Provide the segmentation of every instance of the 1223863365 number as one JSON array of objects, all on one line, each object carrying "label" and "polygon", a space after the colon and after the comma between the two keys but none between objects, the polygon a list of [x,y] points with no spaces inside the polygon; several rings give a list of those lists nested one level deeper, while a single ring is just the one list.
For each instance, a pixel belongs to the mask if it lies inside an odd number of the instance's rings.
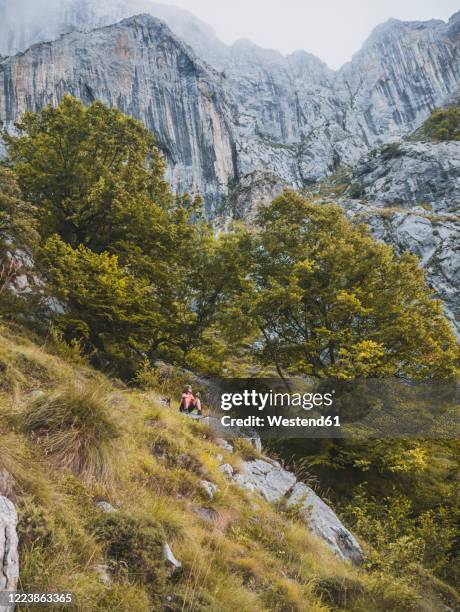
[{"label": "1223863365 number", "polygon": [[72,606],[75,602],[75,598],[72,592],[48,592],[50,593],[30,592],[4,591],[0,593],[0,606],[10,606],[12,607],[17,604],[38,605],[60,604]]}]

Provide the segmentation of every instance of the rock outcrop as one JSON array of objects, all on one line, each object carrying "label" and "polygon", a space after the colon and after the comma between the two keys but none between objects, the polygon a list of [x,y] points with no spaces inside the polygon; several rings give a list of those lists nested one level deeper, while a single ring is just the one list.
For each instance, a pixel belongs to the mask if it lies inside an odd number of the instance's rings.
[{"label": "rock outcrop", "polygon": [[353,169],[352,181],[348,193],[357,195],[361,199],[379,206],[400,206],[408,209],[418,205],[435,213],[460,213],[460,142],[415,142],[393,143],[372,152],[360,160]]},{"label": "rock outcrop", "polygon": [[331,550],[338,556],[343,559],[358,565],[362,562],[362,553],[359,545],[352,533],[346,529],[331,508],[309,487],[303,483],[299,482],[293,488],[287,500],[287,506],[290,507],[294,506],[298,508],[300,513],[304,520],[310,527],[315,534],[326,542]]},{"label": "rock outcrop", "polygon": [[427,142],[391,144],[374,151],[362,159],[354,169],[350,186],[347,191],[348,198],[338,200],[350,218],[356,218],[367,223],[376,238],[394,246],[398,254],[408,251],[418,256],[426,272],[427,282],[444,302],[447,314],[451,320],[455,329],[460,332],[460,142],[431,143]]},{"label": "rock outcrop", "polygon": [[435,291],[438,297],[444,302],[446,313],[453,325],[454,329],[460,336],[460,219],[428,213],[419,207],[406,211],[377,208],[364,203],[350,202],[345,204],[349,216],[358,215],[360,220],[367,223],[375,237],[388,244],[392,244],[398,254],[408,251],[417,255],[426,271],[426,281]]},{"label": "rock outcrop", "polygon": [[163,546],[163,552],[165,560],[175,569],[179,569],[182,567],[182,563],[178,560],[177,560],[172,551],[169,544],[167,543],[166,542]]},{"label": "rock outcrop", "polygon": [[361,563],[363,558],[361,549],[355,537],[341,522],[333,511],[312,489],[302,482],[297,482],[296,476],[283,468],[278,462],[267,459],[259,459],[245,462],[242,471],[234,476],[234,481],[240,486],[253,492],[260,493],[268,502],[279,502],[284,501],[288,507],[296,506],[300,515],[315,535],[323,539],[328,546],[338,557],[357,565]]},{"label": "rock outcrop", "polygon": [[260,493],[268,502],[276,502],[281,500],[296,483],[296,477],[291,473],[281,467],[277,462],[273,462],[262,459],[246,462],[243,471],[235,476],[235,481],[244,488]]},{"label": "rock outcrop", "polygon": [[109,514],[118,512],[118,509],[117,509],[108,502],[106,501],[100,501],[96,503],[96,507],[105,513]]},{"label": "rock outcrop", "polygon": [[41,2],[34,0],[0,0],[0,12],[3,17],[0,27],[0,55],[9,56],[22,52],[32,45],[56,39],[62,35],[74,31],[84,31],[112,24],[134,15],[146,13],[166,22],[175,34],[194,48],[200,50],[202,56],[215,54],[219,46],[226,48],[216,37],[212,28],[187,11],[174,6],[156,3],[150,0],[56,0]]},{"label": "rock outcrop", "polygon": [[[19,574],[18,539],[16,529],[18,518],[15,508],[12,502],[4,496],[0,496],[0,590],[12,591],[16,590]],[[8,606],[0,604],[0,612],[9,612],[12,608]]]}]

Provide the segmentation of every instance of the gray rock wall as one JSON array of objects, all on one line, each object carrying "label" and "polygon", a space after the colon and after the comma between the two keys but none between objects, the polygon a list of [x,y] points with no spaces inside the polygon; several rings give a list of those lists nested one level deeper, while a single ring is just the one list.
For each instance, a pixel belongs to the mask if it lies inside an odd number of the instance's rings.
[{"label": "gray rock wall", "polygon": [[460,142],[407,142],[387,146],[364,157],[357,163],[353,171],[352,184],[349,193],[358,193],[360,198],[381,206],[401,206],[408,209],[418,205],[436,213],[460,214]]},{"label": "gray rock wall", "polygon": [[0,124],[8,128],[27,110],[37,111],[47,104],[57,104],[66,91],[87,103],[98,99],[139,119],[155,134],[168,162],[168,177],[173,188],[178,191],[200,191],[206,200],[210,214],[214,203],[219,201],[229,181],[235,176],[234,157],[234,142],[229,104],[221,87],[219,75],[199,60],[188,47],[175,37],[163,22],[147,16],[143,16],[89,33],[71,33],[53,42],[34,46],[24,53],[0,62]]},{"label": "gray rock wall", "polygon": [[425,269],[427,282],[444,302],[447,314],[451,320],[456,331],[460,332],[460,142],[429,143],[425,142],[407,142],[396,146],[391,145],[374,151],[365,157],[355,166],[347,194],[356,198],[339,201],[351,218],[357,216],[367,223],[376,238],[394,246],[398,254],[408,251],[418,256],[422,265]]},{"label": "gray rock wall", "polygon": [[[293,188],[304,188],[342,164],[354,164],[368,149],[411,132],[427,117],[431,110],[460,89],[459,34],[460,14],[454,15],[448,25],[441,21],[408,23],[392,20],[378,27],[352,61],[336,73],[309,53],[299,51],[287,57],[242,40],[229,47],[219,41],[210,28],[186,12],[139,0],[130,3],[108,0],[98,3],[86,0],[66,0],[48,11],[27,0],[19,0],[29,12],[21,13],[13,0],[2,0],[5,18],[0,25],[0,35],[5,51],[21,50],[29,43],[81,28],[50,43],[40,43],[24,53],[0,62],[0,123],[8,128],[24,111],[59,101],[66,90],[87,102],[98,98],[142,120],[155,133],[168,161],[168,177],[175,190],[199,190],[204,194],[209,214],[214,215],[226,203],[229,190],[233,196],[231,210],[244,217],[248,204],[247,190],[238,193],[238,185],[257,185],[251,191],[249,206],[265,195],[257,187],[269,177]],[[139,11],[146,11],[167,21],[172,31],[162,21],[145,15],[90,32],[89,28],[103,25]]]},{"label": "gray rock wall", "polygon": [[[18,540],[16,530],[18,519],[16,511],[12,502],[4,496],[0,496],[0,590],[12,591],[16,590],[19,574]],[[13,609],[9,606],[0,605],[0,612],[7,612]]]}]

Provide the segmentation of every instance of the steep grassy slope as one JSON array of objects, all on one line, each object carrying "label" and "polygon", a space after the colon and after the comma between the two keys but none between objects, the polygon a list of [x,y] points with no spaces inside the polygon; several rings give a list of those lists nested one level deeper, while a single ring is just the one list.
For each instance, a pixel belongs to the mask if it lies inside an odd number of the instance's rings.
[{"label": "steep grassy slope", "polygon": [[[166,610],[253,611],[400,610],[441,611],[445,605],[460,610],[460,599],[447,587],[422,574],[419,583],[409,585],[396,577],[356,569],[338,560],[294,515],[236,487],[218,470],[220,453],[238,471],[243,458],[237,453],[227,453],[217,446],[209,430],[160,403],[158,396],[129,389],[87,367],[69,350],[53,341],[40,347],[18,329],[0,328],[0,472],[5,469],[13,478],[13,492],[8,492],[18,508],[20,545],[20,589],[26,591],[72,590],[77,595],[77,610],[116,610],[125,611]],[[167,542],[183,567],[176,569],[164,559],[163,545]],[[217,484],[218,491],[212,500],[199,482],[204,479]],[[107,514],[96,505],[103,500],[119,510]],[[71,425],[66,419],[70,412],[74,417]]]}]

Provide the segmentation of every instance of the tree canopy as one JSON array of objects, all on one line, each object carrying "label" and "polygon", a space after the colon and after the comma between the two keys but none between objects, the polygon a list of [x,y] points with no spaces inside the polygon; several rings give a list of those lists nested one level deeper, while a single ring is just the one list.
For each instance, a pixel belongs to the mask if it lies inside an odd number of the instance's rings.
[{"label": "tree canopy", "polygon": [[257,218],[258,229],[252,239],[253,264],[250,272],[252,283],[243,298],[245,305],[241,312],[246,329],[252,326],[260,331],[262,342],[259,346],[259,356],[264,363],[318,376],[333,376],[345,378],[394,375],[420,378],[453,375],[458,361],[458,348],[440,304],[425,285],[424,276],[416,257],[408,254],[398,258],[391,247],[375,241],[364,226],[351,224],[339,206],[313,204],[294,192],[286,192],[269,206],[261,209]]},{"label": "tree canopy", "polygon": [[148,222],[148,229],[152,229],[159,207],[166,208],[172,203],[172,196],[163,177],[164,163],[152,135],[140,122],[125,115],[117,109],[110,109],[97,101],[88,107],[67,94],[57,107],[48,106],[39,113],[25,113],[17,125],[19,136],[4,135],[11,161],[19,178],[21,188],[26,198],[37,206],[41,233],[44,238],[57,234],[74,248],[80,244],[99,252],[119,241],[132,237],[132,229],[136,222]]},{"label": "tree canopy", "polygon": [[203,289],[192,284],[197,275],[196,258],[211,254],[205,245],[213,240],[212,231],[200,217],[200,198],[193,199],[186,195],[174,197],[164,179],[164,161],[152,135],[141,123],[97,101],[87,107],[69,95],[56,107],[47,107],[39,113],[26,113],[18,125],[18,136],[5,135],[10,163],[17,173],[23,193],[35,204],[40,236],[36,257],[50,292],[60,303],[55,319],[68,335],[80,334],[94,351],[137,355],[147,353],[153,358],[165,351],[176,351],[200,341],[199,331],[205,327],[210,312],[204,312],[197,297]]}]

